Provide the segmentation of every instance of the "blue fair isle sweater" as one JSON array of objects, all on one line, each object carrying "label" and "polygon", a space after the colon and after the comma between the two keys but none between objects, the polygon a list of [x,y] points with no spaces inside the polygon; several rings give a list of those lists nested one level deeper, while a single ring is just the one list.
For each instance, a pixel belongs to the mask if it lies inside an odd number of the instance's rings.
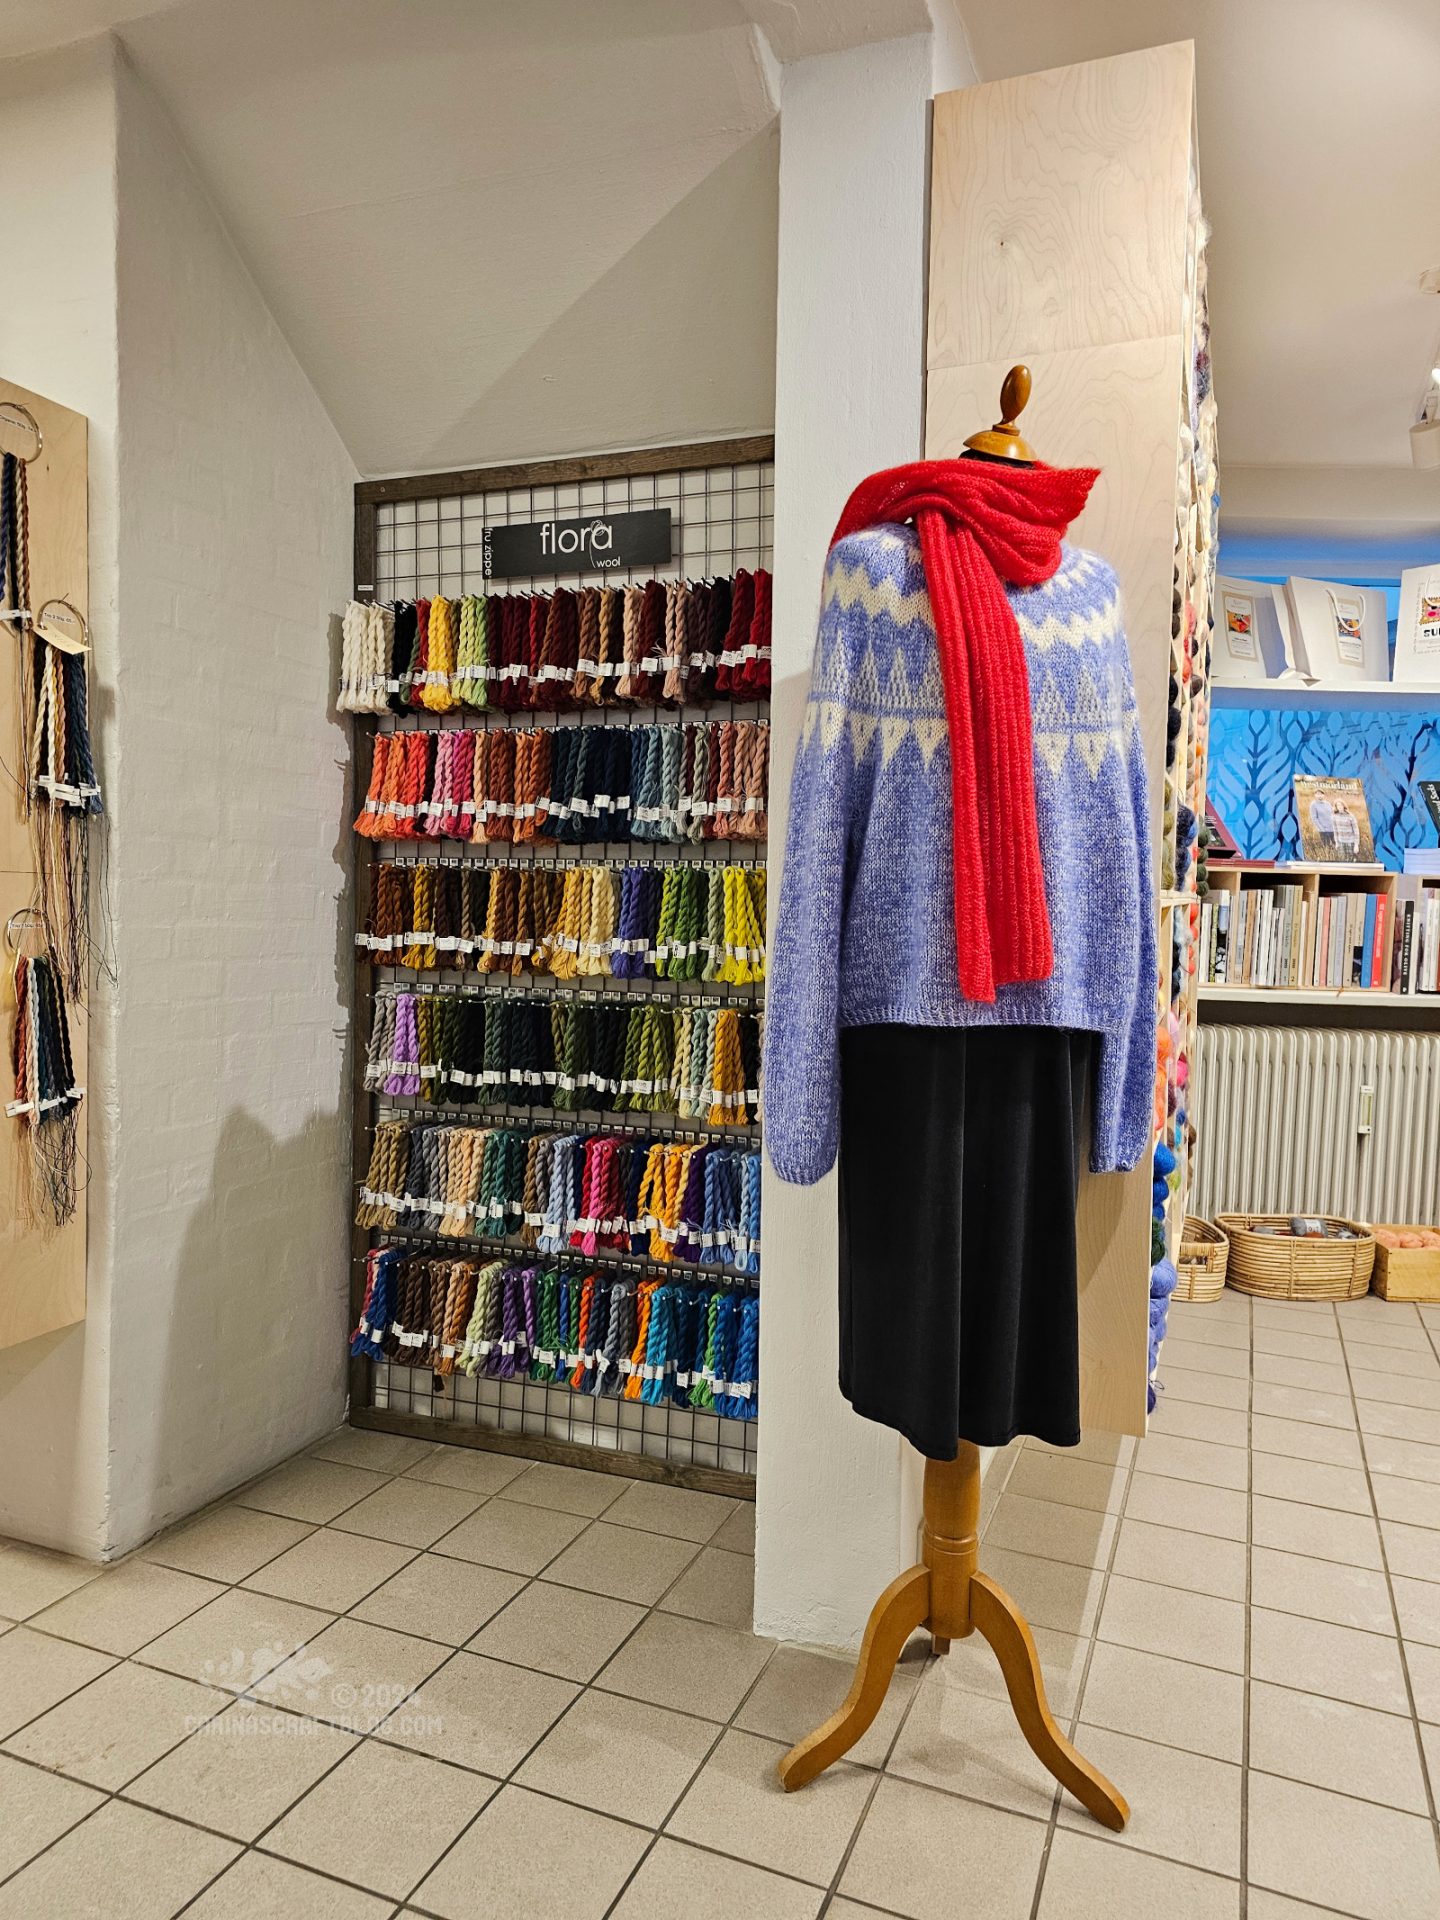
[{"label": "blue fair isle sweater", "polygon": [[993,1004],[965,1001],[959,992],[953,914],[948,730],[935,634],[917,538],[908,526],[881,526],[840,540],[829,554],[809,699],[794,770],[784,870],[768,965],[763,1137],[774,1168],[785,1181],[813,1184],[831,1168],[838,1151],[838,1029],[858,1025],[1042,1025],[1098,1033],[1090,1166],[1096,1173],[1132,1167],[1149,1146],[1155,1063],[1156,946],[1145,770],[1115,574],[1102,559],[1067,546],[1055,577],[1036,588],[1006,588],[1025,643],[1033,719],[1036,805],[1055,964],[1045,982],[1001,987]]}]

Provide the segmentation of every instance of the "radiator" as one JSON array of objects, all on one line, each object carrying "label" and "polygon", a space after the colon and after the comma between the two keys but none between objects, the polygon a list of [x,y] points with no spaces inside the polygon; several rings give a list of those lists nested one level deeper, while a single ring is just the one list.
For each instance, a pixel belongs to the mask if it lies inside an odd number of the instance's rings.
[{"label": "radiator", "polygon": [[1209,1218],[1222,1211],[1325,1213],[1364,1220],[1429,1223],[1440,1220],[1440,1035],[1206,1025],[1197,1034],[1192,1111],[1198,1135],[1191,1210]]}]

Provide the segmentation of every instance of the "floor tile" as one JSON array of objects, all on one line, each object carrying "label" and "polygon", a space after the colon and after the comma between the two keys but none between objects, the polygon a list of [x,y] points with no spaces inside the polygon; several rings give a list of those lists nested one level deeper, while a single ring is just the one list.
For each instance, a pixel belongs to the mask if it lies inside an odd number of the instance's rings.
[{"label": "floor tile", "polygon": [[446,1555],[526,1576],[538,1573],[587,1528],[584,1518],[528,1505],[497,1499],[489,1501],[442,1538],[437,1550]]},{"label": "floor tile", "polygon": [[115,1663],[110,1656],[67,1642],[50,1639],[21,1625],[0,1639],[0,1740],[10,1735],[98,1677]]},{"label": "floor tile", "polygon": [[230,1503],[154,1539],[141,1549],[138,1558],[227,1584],[237,1583],[304,1539],[312,1532],[308,1524]]},{"label": "floor tile", "polygon": [[1249,1424],[1248,1411],[1242,1408],[1214,1407],[1167,1397],[1152,1415],[1151,1432],[1241,1448],[1248,1446]]},{"label": "floor tile", "polygon": [[1348,1567],[1375,1569],[1382,1567],[1378,1526],[1368,1513],[1353,1514],[1258,1494],[1252,1501],[1252,1540],[1256,1546],[1340,1562]]},{"label": "floor tile", "polygon": [[113,1568],[33,1617],[31,1624],[42,1631],[119,1656],[130,1654],[225,1592],[218,1583],[137,1560]]},{"label": "floor tile", "polygon": [[1200,1370],[1244,1378],[1249,1376],[1251,1367],[1250,1354],[1244,1349],[1217,1348],[1213,1343],[1190,1342],[1178,1333],[1165,1341],[1165,1367],[1167,1374],[1173,1370]]},{"label": "floor tile", "polygon": [[[847,1694],[856,1667],[853,1656],[823,1653],[787,1645],[779,1645],[756,1685],[735,1718],[737,1728],[780,1742],[787,1749],[828,1719]],[[872,1767],[881,1766],[925,1668],[923,1659],[901,1659],[875,1722],[846,1757],[850,1762]]]},{"label": "floor tile", "polygon": [[1250,1780],[1248,1811],[1248,1875],[1251,1883],[1369,1920],[1411,1920],[1440,1909],[1440,1877],[1430,1823],[1414,1816],[1263,1773],[1253,1773]]},{"label": "floor tile", "polygon": [[1246,1593],[1246,1549],[1243,1543],[1126,1518],[1119,1529],[1111,1573],[1151,1580],[1157,1571],[1163,1571],[1170,1586],[1242,1601]]},{"label": "floor tile", "polygon": [[1421,1721],[1440,1724],[1440,1648],[1428,1646],[1422,1643],[1413,1643],[1406,1646],[1405,1657],[1415,1698],[1416,1713]]},{"label": "floor tile", "polygon": [[655,1843],[612,1912],[613,1920],[738,1920],[814,1920],[824,1896],[820,1888],[764,1870],[742,1861],[699,1850],[664,1836]]},{"label": "floor tile", "polygon": [[1319,1907],[1251,1885],[1247,1889],[1247,1920],[1335,1920],[1336,1909]]},{"label": "floor tile", "polygon": [[516,1777],[519,1783],[568,1801],[647,1826],[658,1826],[679,1798],[720,1732],[715,1724],[602,1692],[585,1692],[526,1760]]},{"label": "floor tile", "polygon": [[1416,1579],[1440,1583],[1440,1529],[1421,1526],[1413,1526],[1387,1521],[1381,1525],[1387,1563],[1392,1573]]},{"label": "floor tile", "polygon": [[1341,1793],[1346,1793],[1408,1812],[1428,1813],[1414,1726],[1408,1718],[1255,1680],[1250,1691],[1250,1767]]},{"label": "floor tile", "polygon": [[389,1482],[345,1512],[333,1523],[337,1529],[412,1548],[429,1548],[476,1511],[481,1499],[477,1495],[419,1480],[399,1479]]},{"label": "floor tile", "polygon": [[634,1482],[606,1515],[607,1522],[704,1544],[711,1539],[737,1506],[735,1500],[716,1495],[646,1482]]},{"label": "floor tile", "polygon": [[1244,1604],[1112,1574],[1107,1589],[1097,1637],[1102,1640],[1235,1673],[1244,1672],[1246,1618]]},{"label": "floor tile", "polygon": [[1403,1303],[1391,1303],[1385,1311],[1356,1316],[1342,1315],[1340,1319],[1340,1331],[1348,1349],[1357,1344],[1370,1347],[1426,1353],[1430,1352],[1424,1327],[1412,1313],[1406,1312]]},{"label": "floor tile", "polygon": [[1089,1634],[1097,1616],[1105,1577],[1102,1571],[997,1548],[986,1542],[983,1561],[984,1571],[1015,1600],[1032,1627],[1047,1627],[1074,1634]]},{"label": "floor tile", "polygon": [[390,1901],[319,1876],[281,1860],[251,1852],[232,1866],[186,1912],[188,1920],[302,1920],[388,1920],[394,1908]]},{"label": "floor tile", "polygon": [[1316,1390],[1341,1395],[1349,1394],[1350,1388],[1349,1376],[1340,1349],[1336,1350],[1333,1360],[1307,1359],[1258,1352],[1253,1359],[1253,1375],[1256,1382]]},{"label": "floor tile", "polygon": [[441,1444],[434,1447],[426,1458],[407,1470],[404,1477],[452,1487],[488,1498],[528,1470],[531,1464],[527,1459],[479,1448]]},{"label": "floor tile", "polygon": [[[111,1800],[0,1888],[0,1920],[111,1920],[121,1913],[129,1920],[169,1920],[239,1854],[236,1844],[169,1820],[150,1811]],[[97,1888],[123,1888],[123,1906],[96,1904]]]},{"label": "floor tile", "polygon": [[1181,1527],[1190,1534],[1207,1534],[1224,1540],[1246,1541],[1249,1523],[1248,1496],[1244,1491],[1225,1487],[1210,1487],[1137,1471],[1132,1478],[1125,1510],[1126,1521],[1139,1520],[1169,1527]]},{"label": "floor tile", "polygon": [[1103,1567],[1107,1562],[1117,1522],[1114,1515],[1006,1493],[984,1534],[986,1546],[1029,1553],[1082,1566]]},{"label": "floor tile", "polygon": [[1371,1511],[1369,1484],[1364,1472],[1357,1468],[1333,1466],[1321,1461],[1298,1459],[1257,1451],[1252,1457],[1252,1490],[1256,1495],[1298,1502],[1355,1514],[1369,1515]]},{"label": "floor tile", "polygon": [[680,1577],[658,1603],[662,1611],[675,1613],[748,1632],[753,1624],[754,1602],[754,1562],[750,1556],[734,1554],[706,1547],[690,1563]]},{"label": "floor tile", "polygon": [[1358,1423],[1361,1431],[1367,1438],[1373,1435],[1404,1439],[1434,1447],[1440,1446],[1440,1411],[1393,1402],[1357,1399]]},{"label": "floor tile", "polygon": [[[409,1894],[495,1792],[495,1783],[478,1774],[375,1739],[358,1743],[352,1752],[265,1835],[265,1850],[397,1899]],[[385,1818],[379,1822],[357,1817],[357,1809],[384,1808]]]},{"label": "floor tile", "polygon": [[1342,1349],[1338,1330],[1326,1333],[1290,1332],[1266,1326],[1255,1328],[1252,1338],[1254,1354],[1278,1354],[1333,1363],[1341,1357]]},{"label": "floor tile", "polygon": [[1440,1488],[1440,1447],[1393,1437],[1372,1434],[1367,1436],[1365,1443],[1366,1460],[1372,1476],[1389,1475]]},{"label": "floor tile", "polygon": [[1055,1780],[1028,1749],[1007,1699],[996,1699],[944,1683],[938,1667],[926,1676],[886,1764],[886,1773],[1046,1820],[1057,1792]]},{"label": "floor tile", "polygon": [[434,1451],[430,1443],[405,1436],[345,1426],[339,1428],[309,1449],[309,1456],[384,1474],[399,1474],[410,1470]]},{"label": "floor tile", "polygon": [[324,1460],[300,1456],[235,1496],[236,1504],[315,1524],[326,1524],[385,1483],[384,1477],[358,1468]]},{"label": "floor tile", "polygon": [[1129,1465],[1120,1466],[1026,1449],[1015,1462],[1006,1484],[1006,1496],[1023,1495],[1099,1512],[1117,1511],[1122,1503],[1130,1471]]},{"label": "floor tile", "polygon": [[1357,1431],[1318,1427],[1311,1423],[1257,1412],[1251,1419],[1251,1443],[1253,1451],[1352,1468],[1363,1468],[1364,1460]]},{"label": "floor tile", "polygon": [[1240,1884],[1184,1866],[1109,1844],[1106,1840],[1069,1830],[1057,1833],[1048,1860],[1037,1920],[1113,1920],[1117,1914],[1183,1913],[1185,1920],[1237,1920],[1240,1912]]},{"label": "floor tile", "polygon": [[548,1508],[587,1518],[595,1518],[619,1500],[633,1483],[619,1474],[591,1471],[538,1462],[503,1486],[503,1497],[530,1505]]},{"label": "floor tile", "polygon": [[667,1831],[676,1836],[821,1885],[832,1880],[864,1811],[873,1780],[870,1774],[841,1762],[798,1793],[785,1793],[775,1769],[785,1750],[781,1745],[733,1729],[720,1741],[669,1822]]},{"label": "floor tile", "polygon": [[465,1643],[526,1584],[522,1576],[431,1553],[419,1555],[352,1609],[354,1618],[457,1646]]},{"label": "floor tile", "polygon": [[1386,1371],[1373,1371],[1351,1365],[1351,1383],[1358,1402],[1390,1402],[1398,1405],[1440,1411],[1440,1367],[1435,1373],[1422,1376]]},{"label": "floor tile", "polygon": [[641,1606],[537,1580],[526,1587],[475,1636],[470,1651],[581,1683],[590,1681],[646,1614]]},{"label": "floor tile", "polygon": [[1096,1643],[1082,1702],[1083,1718],[1093,1724],[1224,1760],[1239,1762],[1243,1751],[1244,1717],[1244,1683],[1241,1677],[1122,1647]]},{"label": "floor tile", "polygon": [[1348,1567],[1329,1561],[1258,1547],[1251,1555],[1251,1604],[1255,1606],[1380,1633],[1393,1631],[1393,1615],[1384,1575],[1370,1569]]},{"label": "floor tile", "polygon": [[756,1510],[754,1501],[740,1501],[735,1510],[712,1538],[711,1544],[723,1550],[753,1554],[755,1549],[756,1529]]},{"label": "floor tile", "polygon": [[[1131,1818],[1122,1834],[1107,1836],[1107,1844],[1129,1847],[1212,1872],[1234,1876],[1241,1871],[1242,1769],[1238,1766],[1081,1722],[1072,1738],[1080,1753],[1118,1787],[1131,1805]],[[1096,1830],[1092,1816],[1068,1794],[1061,1794],[1060,1826],[1093,1835]]]},{"label": "floor tile", "polygon": [[643,1605],[653,1605],[694,1557],[697,1550],[692,1543],[607,1525],[598,1520],[543,1569],[547,1580]]},{"label": "floor tile", "polygon": [[1433,1528],[1440,1524],[1440,1492],[1433,1485],[1392,1476],[1376,1476],[1372,1483],[1376,1508],[1382,1520],[1392,1520],[1407,1524]]},{"label": "floor tile", "polygon": [[101,1804],[104,1795],[79,1783],[0,1754],[0,1881],[9,1876]]},{"label": "floor tile", "polygon": [[[568,1920],[601,1920],[645,1851],[649,1836],[636,1828],[576,1806],[564,1807],[517,1786],[507,1786],[495,1795],[472,1826],[425,1881],[415,1898],[426,1910],[458,1920],[475,1920],[482,1914],[504,1914],[507,1920],[556,1920],[562,1906]],[[564,1835],[564,1856],[556,1858],[555,1845],[559,1833]],[[540,1866],[548,1857],[553,1863],[547,1871]]]},{"label": "floor tile", "polygon": [[729,1720],[766,1664],[775,1644],[747,1632],[675,1615],[656,1613],[649,1616],[597,1676],[595,1684],[602,1689],[716,1720]]},{"label": "floor tile", "polygon": [[344,1617],[326,1626],[315,1638],[257,1683],[255,1691],[260,1699],[355,1732],[370,1732],[451,1655],[447,1647]]},{"label": "floor tile", "polygon": [[1384,1711],[1402,1713],[1409,1711],[1399,1644],[1389,1633],[1365,1632],[1315,1619],[1303,1620],[1257,1606],[1250,1611],[1250,1663],[1253,1678]]},{"label": "floor tile", "polygon": [[100,1565],[18,1542],[0,1542],[0,1616],[17,1621],[23,1621],[98,1577],[104,1570]]},{"label": "floor tile", "polygon": [[1333,1303],[1283,1300],[1252,1299],[1252,1317],[1255,1326],[1275,1326],[1292,1330],[1309,1330],[1320,1328],[1333,1332],[1338,1329]]},{"label": "floor tile", "polygon": [[138,1658],[144,1663],[237,1693],[253,1686],[332,1623],[330,1614],[264,1595],[234,1588],[143,1648]]},{"label": "floor tile", "polygon": [[1256,1382],[1252,1389],[1252,1409],[1254,1414],[1280,1417],[1308,1424],[1315,1424],[1352,1431],[1356,1425],[1353,1403],[1348,1393],[1344,1394]]},{"label": "floor tile", "polygon": [[413,1555],[413,1549],[325,1527],[316,1531],[247,1578],[244,1587],[334,1612],[345,1612],[404,1566]]},{"label": "floor tile", "polygon": [[359,1743],[353,1736],[313,1720],[302,1719],[247,1700],[237,1700],[129,1785],[127,1798],[242,1841],[254,1840]]},{"label": "floor tile", "polygon": [[153,1669],[121,1662],[7,1741],[7,1752],[107,1791],[116,1791],[226,1706],[227,1694]]},{"label": "floor tile", "polygon": [[1431,1345],[1402,1349],[1350,1340],[1346,1342],[1346,1353],[1353,1376],[1356,1371],[1379,1375],[1391,1380],[1398,1376],[1432,1380],[1440,1373],[1440,1364]]},{"label": "floor tile", "polygon": [[1169,1323],[1176,1337],[1187,1343],[1218,1344],[1245,1351],[1252,1344],[1247,1316],[1217,1315],[1209,1310],[1215,1303],[1184,1302],[1172,1300]]},{"label": "floor tile", "polygon": [[1214,1372],[1176,1368],[1173,1373],[1168,1373],[1162,1358],[1160,1375],[1157,1381],[1157,1394],[1161,1405],[1172,1400],[1231,1409],[1243,1410],[1249,1406],[1250,1384],[1248,1377],[1241,1378]]},{"label": "floor tile", "polygon": [[[403,1703],[378,1729],[380,1739],[499,1778],[512,1772],[576,1697],[575,1685],[551,1676],[534,1673],[462,1651],[422,1686],[414,1699]],[[607,1764],[628,1770],[629,1758],[612,1749]]]},{"label": "floor tile", "polygon": [[1407,1640],[1440,1647],[1440,1584],[1397,1576],[1392,1576],[1392,1585],[1401,1634]]},{"label": "floor tile", "polygon": [[839,1883],[840,1892],[914,1920],[956,1920],[958,1889],[964,1888],[964,1911],[977,1916],[1027,1915],[1047,1833],[1043,1823],[898,1779],[882,1780]]}]

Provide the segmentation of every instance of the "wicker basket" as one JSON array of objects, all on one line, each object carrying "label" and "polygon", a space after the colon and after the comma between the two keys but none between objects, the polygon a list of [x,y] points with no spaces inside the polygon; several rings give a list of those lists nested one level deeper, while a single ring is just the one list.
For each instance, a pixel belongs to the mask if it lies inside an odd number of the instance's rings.
[{"label": "wicker basket", "polygon": [[1179,1301],[1210,1302],[1220,1298],[1225,1285],[1229,1243],[1224,1233],[1206,1220],[1187,1214],[1184,1219],[1180,1248],[1177,1263],[1178,1282],[1172,1297]]},{"label": "wicker basket", "polygon": [[[1388,1300],[1410,1302],[1440,1302],[1440,1248],[1390,1248],[1378,1243],[1371,1287],[1376,1294]],[[1420,1231],[1414,1225],[1397,1224],[1396,1230],[1403,1232]]]},{"label": "wicker basket", "polygon": [[1324,1224],[1349,1227],[1361,1237],[1354,1239],[1312,1239],[1256,1233],[1253,1229],[1262,1226],[1288,1227],[1290,1215],[1218,1214],[1215,1221],[1231,1242],[1226,1284],[1240,1292],[1264,1298],[1327,1301],[1355,1299],[1368,1292],[1377,1245],[1368,1227],[1352,1221],[1328,1217]]}]

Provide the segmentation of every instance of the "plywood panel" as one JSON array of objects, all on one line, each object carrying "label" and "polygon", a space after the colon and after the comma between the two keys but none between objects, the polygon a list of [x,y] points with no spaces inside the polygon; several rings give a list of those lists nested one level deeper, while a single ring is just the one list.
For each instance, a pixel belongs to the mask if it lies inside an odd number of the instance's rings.
[{"label": "plywood panel", "polygon": [[[928,331],[926,454],[938,458],[958,454],[967,435],[996,419],[999,387],[1010,364],[1023,359],[1035,378],[1023,429],[1043,460],[1100,467],[1103,475],[1072,538],[1109,558],[1119,574],[1151,783],[1152,827],[1158,841],[1169,667],[1193,105],[1193,52],[1186,44],[964,90],[936,100]],[[1150,1177],[1148,1158],[1130,1175],[1083,1179],[1079,1214],[1082,1420],[1087,1429],[1144,1432],[1147,1367]]]},{"label": "plywood panel", "polygon": [[1188,41],[940,95],[935,101],[927,363],[933,368],[1174,333],[1180,331],[1191,140],[1193,49]]},{"label": "plywood panel", "polygon": [[[0,1348],[82,1320],[85,1309],[86,1226],[83,1197],[76,1218],[64,1229],[48,1235],[22,1229],[16,1202],[25,1176],[21,1124],[0,1114]],[[51,597],[65,598],[88,618],[87,424],[83,416],[0,379],[0,401],[18,401],[35,415],[44,436],[43,451],[29,466],[31,596],[34,607]],[[0,932],[10,915],[30,903],[34,888],[29,834],[15,785],[6,777],[0,799]],[[16,767],[20,734],[14,637],[10,626],[0,623],[0,647],[6,653],[0,678],[0,759],[8,769]],[[5,950],[0,988],[0,1086],[8,1072],[14,1012],[11,954]],[[71,1007],[71,1035],[77,1085],[87,1084],[85,1010]]]}]

